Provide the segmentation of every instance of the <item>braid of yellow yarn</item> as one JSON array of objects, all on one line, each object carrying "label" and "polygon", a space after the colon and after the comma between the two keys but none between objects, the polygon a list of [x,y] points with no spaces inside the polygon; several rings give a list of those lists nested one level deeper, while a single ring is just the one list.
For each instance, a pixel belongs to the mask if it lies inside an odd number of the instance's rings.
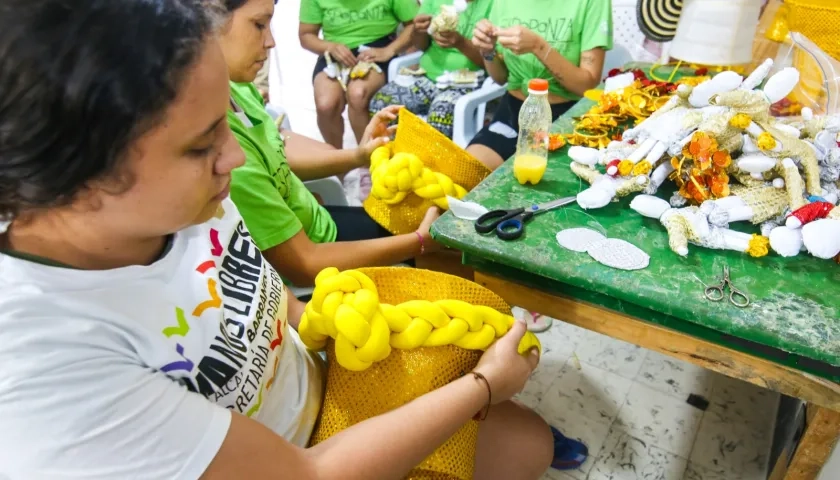
[{"label": "braid of yellow yarn", "polygon": [[417,156],[409,153],[397,153],[391,158],[389,146],[384,146],[376,149],[371,156],[371,175],[372,185],[371,194],[376,198],[388,204],[396,204],[402,201],[412,192],[420,197],[431,201],[441,208],[447,210],[448,206],[447,195],[460,199],[464,197],[467,192],[463,187],[453,182],[447,175],[429,170]]},{"label": "braid of yellow yarn", "polygon": [[[413,300],[396,305],[380,304],[376,287],[370,278],[360,272],[352,270],[341,272],[335,268],[327,268],[320,272],[315,281],[315,288],[299,324],[299,334],[305,345],[312,350],[322,350],[328,337],[335,339],[336,358],[339,364],[348,370],[357,371],[365,370],[374,362],[382,360],[390,354],[391,348],[407,349],[452,345],[471,350],[484,350],[510,329],[515,320],[489,307],[471,304],[457,300],[443,300],[435,301]],[[535,335],[527,331],[519,345],[519,352],[525,354],[533,348],[541,349],[541,344]]]}]

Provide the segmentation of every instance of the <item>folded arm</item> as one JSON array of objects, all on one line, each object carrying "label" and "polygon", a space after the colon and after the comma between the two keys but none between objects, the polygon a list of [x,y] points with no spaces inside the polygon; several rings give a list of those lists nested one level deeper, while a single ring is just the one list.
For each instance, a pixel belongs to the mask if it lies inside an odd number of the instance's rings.
[{"label": "folded arm", "polygon": [[556,50],[546,41],[542,40],[534,53],[562,86],[572,93],[582,96],[587,91],[597,86],[600,82],[605,55],[605,50],[601,48],[596,48],[582,52],[579,67],[571,62]]}]

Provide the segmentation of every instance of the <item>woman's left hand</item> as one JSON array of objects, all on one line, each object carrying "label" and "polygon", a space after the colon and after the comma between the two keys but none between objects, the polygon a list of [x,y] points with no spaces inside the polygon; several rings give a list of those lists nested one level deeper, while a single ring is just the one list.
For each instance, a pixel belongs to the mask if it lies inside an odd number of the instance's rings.
[{"label": "woman's left hand", "polygon": [[545,41],[542,37],[525,27],[518,25],[512,27],[496,30],[497,42],[504,47],[510,50],[515,54],[520,55],[529,53],[534,54],[541,48]]},{"label": "woman's left hand", "polygon": [[358,56],[358,60],[367,62],[382,63],[387,62],[393,58],[396,54],[389,47],[385,47],[383,48],[370,48],[360,52]]},{"label": "woman's left hand", "polygon": [[357,159],[360,166],[369,166],[371,154],[375,149],[388,143],[393,132],[396,130],[396,126],[389,126],[391,122],[396,121],[401,105],[393,105],[384,108],[375,114],[367,126],[357,149]]}]

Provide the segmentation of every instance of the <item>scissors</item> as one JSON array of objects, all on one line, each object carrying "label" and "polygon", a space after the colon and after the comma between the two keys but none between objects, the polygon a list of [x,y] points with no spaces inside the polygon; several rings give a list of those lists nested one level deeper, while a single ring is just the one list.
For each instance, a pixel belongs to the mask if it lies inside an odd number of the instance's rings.
[{"label": "scissors", "polygon": [[734,286],[730,279],[730,271],[728,266],[724,266],[723,271],[723,279],[719,285],[711,286],[707,286],[704,291],[704,295],[708,300],[716,302],[722,301],[725,297],[725,290],[728,286],[730,292],[729,297],[729,302],[735,306],[740,308],[744,308],[750,304],[750,299],[746,294]]},{"label": "scissors", "polygon": [[496,235],[503,240],[514,240],[520,237],[524,232],[525,223],[534,216],[549,210],[561,207],[576,201],[576,197],[572,196],[537,205],[533,205],[527,208],[505,209],[494,210],[484,214],[475,221],[475,228],[478,233],[485,234],[495,231]]}]

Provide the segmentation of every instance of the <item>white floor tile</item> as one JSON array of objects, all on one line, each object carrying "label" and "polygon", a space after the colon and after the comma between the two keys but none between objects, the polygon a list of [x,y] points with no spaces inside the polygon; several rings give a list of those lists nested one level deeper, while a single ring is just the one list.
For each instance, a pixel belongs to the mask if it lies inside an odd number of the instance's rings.
[{"label": "white floor tile", "polygon": [[688,458],[692,449],[696,432],[703,412],[682,401],[663,394],[636,382],[629,391],[625,402],[616,419],[614,427],[619,427],[648,444],[655,446],[680,457]]},{"label": "white floor tile", "polygon": [[638,373],[644,360],[646,350],[634,345],[621,341],[587,330],[579,343],[576,353],[581,361],[617,374],[629,379],[634,379]]},{"label": "white floor tile", "polygon": [[575,477],[570,476],[563,472],[553,469],[548,470],[543,476],[541,480],[574,480]]},{"label": "white floor tile", "polygon": [[581,416],[602,423],[611,424],[622,405],[633,382],[618,375],[582,362],[580,371],[572,362],[567,362],[557,379],[553,382],[543,398],[543,402],[550,402],[551,408],[568,416]]},{"label": "white floor tile", "polygon": [[551,385],[559,376],[568,358],[557,356],[543,356],[537,368],[531,375],[523,390],[517,397],[518,400],[531,408],[537,408],[548,391]]},{"label": "white floor tile", "polygon": [[772,421],[768,420],[764,428],[754,428],[746,422],[724,421],[712,415],[706,414],[701,423],[696,439],[694,448],[689,458],[691,462],[711,471],[711,474],[719,475],[723,478],[742,478],[751,479],[761,477],[766,474],[769,450],[772,440]]},{"label": "white floor tile", "polygon": [[762,472],[753,472],[745,474],[734,474],[730,472],[723,473],[718,471],[701,466],[689,460],[685,475],[685,480],[766,480],[766,475]]},{"label": "white floor tile", "polygon": [[586,480],[589,473],[593,466],[598,454],[603,448],[609,429],[609,423],[599,423],[593,420],[582,417],[568,415],[562,413],[545,412],[543,405],[537,410],[547,422],[559,430],[566,436],[582,442],[589,448],[589,458],[578,469],[565,471],[567,475],[577,480]]},{"label": "white floor tile", "polygon": [[636,378],[637,381],[653,389],[685,401],[690,394],[700,395],[708,399],[713,387],[717,374],[709,370],[653,351],[649,351],[639,373]]},{"label": "white floor tile", "polygon": [[720,376],[715,382],[714,390],[710,399],[710,404],[706,416],[712,416],[724,423],[746,423],[754,428],[759,429],[773,422],[778,406],[779,394],[743,381],[724,376]]},{"label": "white floor tile", "polygon": [[553,320],[551,328],[544,332],[537,334],[544,348],[543,356],[555,354],[564,357],[569,357],[574,353],[581,342],[589,333],[589,331],[568,323],[558,320]]},{"label": "white floor tile", "polygon": [[682,480],[686,467],[687,461],[655,446],[629,433],[619,426],[614,426],[610,431],[600,455],[588,476],[588,480]]}]

